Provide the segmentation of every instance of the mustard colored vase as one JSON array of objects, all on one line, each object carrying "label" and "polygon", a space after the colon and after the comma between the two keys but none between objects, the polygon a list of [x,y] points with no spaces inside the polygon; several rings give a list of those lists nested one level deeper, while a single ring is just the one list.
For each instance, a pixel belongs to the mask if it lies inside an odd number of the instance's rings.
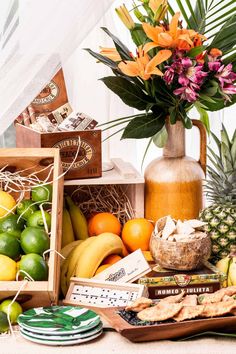
[{"label": "mustard colored vase", "polygon": [[185,156],[185,129],[181,121],[177,121],[175,125],[171,125],[168,118],[166,124],[168,135],[168,139],[163,151],[163,156],[152,161],[145,170],[145,218],[156,221],[160,218],[169,215],[176,219],[184,220],[197,218],[201,209],[203,208],[203,179],[205,178],[206,166],[206,132],[203,124],[197,120],[192,121],[194,126],[198,127],[200,134],[200,158],[198,162],[192,158]]}]

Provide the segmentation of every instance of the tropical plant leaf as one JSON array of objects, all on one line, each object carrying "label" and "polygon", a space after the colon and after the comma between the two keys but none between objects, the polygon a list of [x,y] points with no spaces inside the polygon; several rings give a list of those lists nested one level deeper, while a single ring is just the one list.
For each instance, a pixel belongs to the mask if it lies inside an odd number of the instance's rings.
[{"label": "tropical plant leaf", "polygon": [[214,37],[211,43],[208,48],[208,49],[213,48],[218,48],[224,52],[228,51],[229,50],[235,46],[236,42],[236,35],[235,37],[236,29],[236,14],[235,14],[229,18],[219,30],[219,27],[217,33]]},{"label": "tropical plant leaf", "polygon": [[95,52],[88,48],[84,48],[84,50],[85,50],[91,55],[98,60],[104,64],[115,70],[117,70],[118,66],[117,67],[117,63],[110,59],[100,54]]},{"label": "tropical plant leaf", "polygon": [[193,26],[192,29],[196,30],[197,32],[202,33],[205,31],[206,19],[206,7],[203,1],[201,0],[197,0],[194,10],[194,13],[196,21],[196,25],[193,25],[192,19],[193,15],[190,18],[190,20]]},{"label": "tropical plant leaf", "polygon": [[152,142],[152,138],[153,140],[152,136],[149,140],[144,152],[141,165],[141,170],[143,167],[143,166],[147,153]]},{"label": "tropical plant leaf", "polygon": [[113,41],[117,50],[119,53],[122,59],[126,60],[130,60],[131,59],[130,54],[130,50],[114,35],[105,27],[101,27],[101,28]]},{"label": "tropical plant leaf", "polygon": [[203,108],[199,102],[197,102],[196,101],[195,106],[200,116],[200,119],[204,125],[208,133],[209,135],[210,133],[210,124],[209,117],[207,111]]},{"label": "tropical plant leaf", "polygon": [[144,92],[138,87],[125,78],[121,77],[108,76],[101,79],[109,89],[119,96],[124,103],[131,107],[135,108],[139,110],[145,110],[148,103],[149,105],[150,103],[150,97],[144,94]]},{"label": "tropical plant leaf", "polygon": [[168,137],[168,133],[166,129],[165,124],[162,129],[153,136],[153,142],[157,147],[162,148],[164,147],[167,141]]},{"label": "tropical plant leaf", "polygon": [[144,45],[145,43],[148,39],[143,29],[141,24],[135,24],[135,26],[134,28],[130,30],[131,34],[131,36],[133,40],[137,47],[141,45]]},{"label": "tropical plant leaf", "polygon": [[162,116],[156,116],[156,115],[152,113],[150,114],[144,114],[143,117],[134,118],[131,122],[129,122],[124,131],[121,139],[132,138],[138,139],[147,138],[154,136],[157,132],[161,130],[165,123],[165,118]]},{"label": "tropical plant leaf", "polygon": [[203,46],[200,46],[192,48],[188,53],[188,56],[191,57],[195,58],[196,56],[202,53],[205,49],[205,47]]}]

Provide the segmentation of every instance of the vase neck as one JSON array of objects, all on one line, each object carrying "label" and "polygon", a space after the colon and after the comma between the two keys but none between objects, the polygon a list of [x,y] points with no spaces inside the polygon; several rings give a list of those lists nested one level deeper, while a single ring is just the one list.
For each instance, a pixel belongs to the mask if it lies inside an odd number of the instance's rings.
[{"label": "vase neck", "polygon": [[168,134],[168,138],[163,150],[163,157],[176,158],[185,156],[185,129],[181,121],[177,121],[174,125],[170,124],[168,117],[166,120],[166,127]]}]

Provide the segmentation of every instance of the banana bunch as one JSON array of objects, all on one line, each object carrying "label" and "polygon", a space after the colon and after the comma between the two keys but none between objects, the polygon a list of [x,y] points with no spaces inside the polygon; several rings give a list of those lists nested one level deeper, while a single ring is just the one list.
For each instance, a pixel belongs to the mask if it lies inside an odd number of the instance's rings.
[{"label": "banana bunch", "polygon": [[79,240],[83,240],[88,238],[88,228],[87,221],[84,215],[80,209],[72,200],[70,196],[66,196],[66,198],[65,198],[71,220],[71,222],[75,238],[75,239]]},{"label": "banana bunch", "polygon": [[216,266],[219,270],[227,275],[227,278],[223,284],[224,288],[225,287],[233,285],[236,285],[236,256],[232,255],[233,256],[229,255],[228,256],[224,258],[217,262]]},{"label": "banana bunch", "polygon": [[[61,268],[61,289],[64,296],[65,296],[69,286],[71,277],[76,277],[89,278],[93,277],[96,271],[104,259],[109,255],[114,254],[118,254],[122,255],[123,247],[123,243],[120,237],[114,234],[110,233],[104,233],[97,236],[90,237],[78,243],[73,245],[71,249],[68,254],[69,245],[67,245],[67,251],[66,249],[67,257],[63,262]],[[65,248],[61,252],[65,254]]]},{"label": "banana bunch", "polygon": [[70,215],[67,209],[64,206],[63,210],[62,225],[62,245],[61,247],[63,248],[67,245],[72,243],[75,239],[73,229]]}]

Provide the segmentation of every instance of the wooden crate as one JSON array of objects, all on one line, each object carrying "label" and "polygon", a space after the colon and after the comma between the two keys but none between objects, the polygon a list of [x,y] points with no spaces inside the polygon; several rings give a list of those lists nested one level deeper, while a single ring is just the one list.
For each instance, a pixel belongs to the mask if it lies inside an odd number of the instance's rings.
[{"label": "wooden crate", "polygon": [[92,186],[96,185],[100,186],[107,185],[119,185],[127,195],[131,203],[132,207],[134,211],[135,217],[144,217],[144,177],[129,163],[125,162],[121,159],[117,158],[113,158],[111,161],[115,167],[111,170],[103,173],[100,178],[92,179],[87,179],[69,180],[65,181],[65,189],[70,195],[76,188],[76,186]]},{"label": "wooden crate", "polygon": [[76,160],[70,169],[65,175],[65,179],[92,178],[101,176],[101,130],[90,130],[66,132],[42,133],[35,131],[28,127],[20,124],[16,124],[16,146],[20,148],[29,147],[35,148],[44,147],[60,148],[62,166],[65,172],[73,161],[76,154],[80,136],[81,142],[80,149]]},{"label": "wooden crate", "polygon": [[[56,250],[60,251],[61,243],[62,213],[63,201],[63,185],[64,181],[63,177],[58,178],[62,173],[62,171],[59,150],[46,148],[42,149],[0,149],[0,169],[7,165],[6,169],[12,172],[30,169],[21,173],[28,176],[29,172],[42,170],[45,160],[53,160],[54,166],[53,172],[51,174],[49,180],[53,181],[53,193],[51,215],[51,226],[50,249]],[[60,271],[60,256],[55,252],[51,252],[48,261],[49,268],[48,281],[29,281],[20,293],[20,298],[24,301],[24,307],[25,309],[33,307],[44,306],[48,306],[52,304],[56,304],[58,300]],[[0,281],[0,301],[4,299],[15,295],[22,285],[22,281]],[[44,170],[38,174],[40,179],[44,179],[48,175],[48,171]]]}]

